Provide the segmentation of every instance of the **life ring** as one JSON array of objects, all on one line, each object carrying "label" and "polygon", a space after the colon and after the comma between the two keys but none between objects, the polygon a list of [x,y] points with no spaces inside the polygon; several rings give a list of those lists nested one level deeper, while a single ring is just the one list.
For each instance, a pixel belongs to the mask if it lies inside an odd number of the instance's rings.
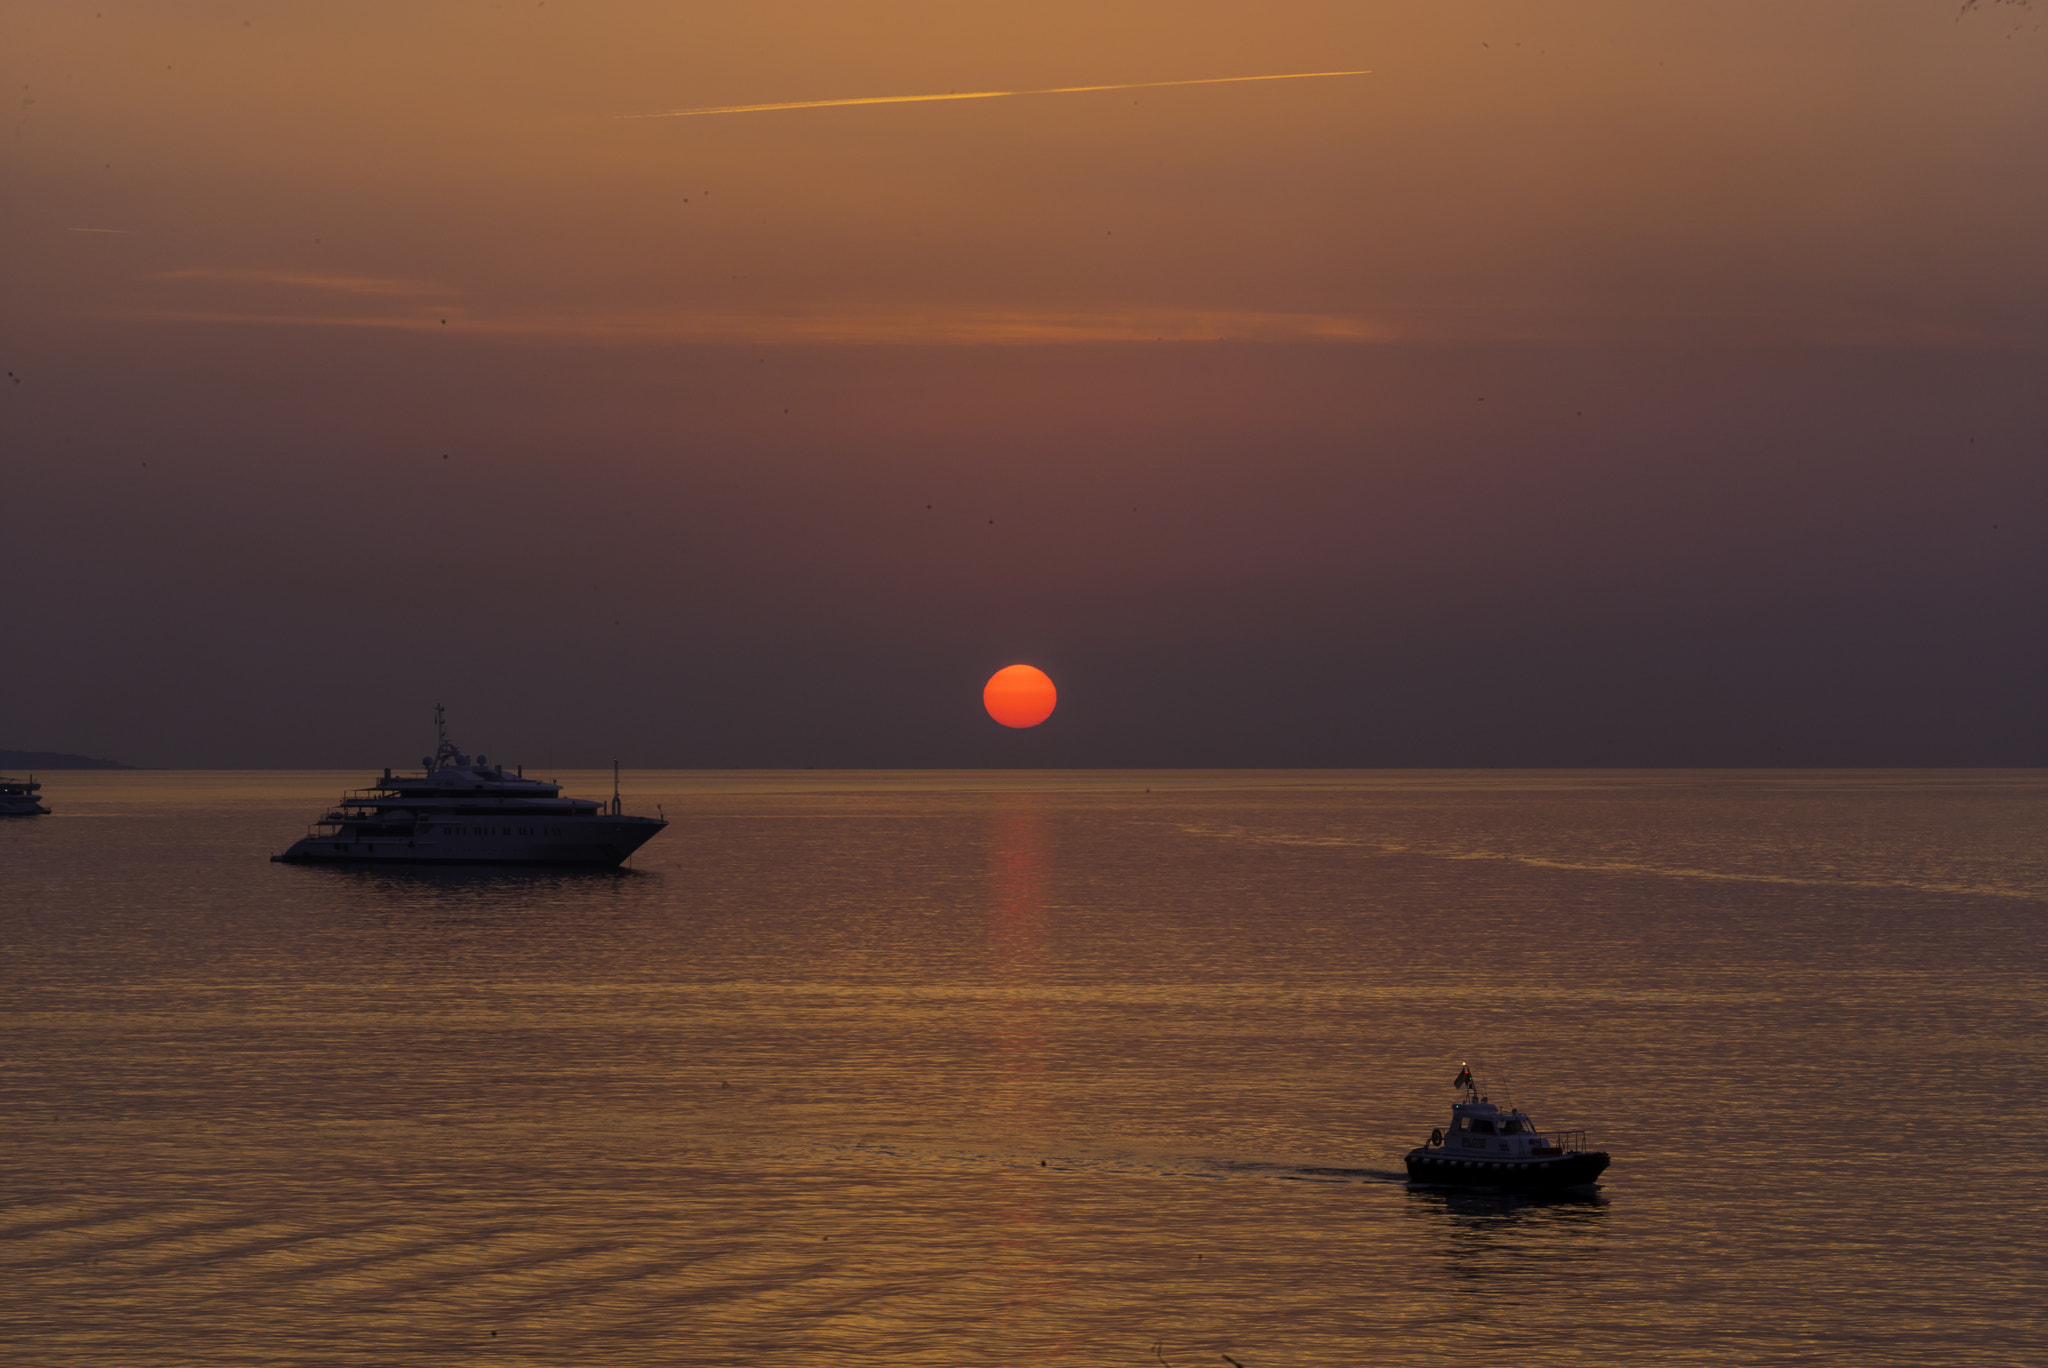
[{"label": "life ring", "polygon": [[1429,1141],[1429,1146],[1436,1147],[1442,1144],[1443,1136],[1440,1128],[1435,1128],[1432,1131]]}]

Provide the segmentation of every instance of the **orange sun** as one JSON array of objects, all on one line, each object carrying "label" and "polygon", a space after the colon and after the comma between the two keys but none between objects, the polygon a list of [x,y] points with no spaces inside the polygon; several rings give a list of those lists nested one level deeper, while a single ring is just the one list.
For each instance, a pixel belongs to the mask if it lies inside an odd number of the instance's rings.
[{"label": "orange sun", "polygon": [[998,671],[985,685],[983,694],[984,704],[991,717],[1009,728],[1028,728],[1043,722],[1053,712],[1057,699],[1057,693],[1052,681],[1044,672],[1030,665],[1015,664]]}]

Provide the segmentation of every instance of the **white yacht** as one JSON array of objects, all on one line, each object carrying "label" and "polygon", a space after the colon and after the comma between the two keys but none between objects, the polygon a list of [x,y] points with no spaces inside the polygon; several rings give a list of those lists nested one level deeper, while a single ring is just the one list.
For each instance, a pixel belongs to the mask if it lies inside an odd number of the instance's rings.
[{"label": "white yacht", "polygon": [[438,745],[419,775],[394,775],[389,768],[371,787],[351,792],[274,862],[377,864],[488,864],[617,866],[667,825],[665,819],[624,814],[617,789],[617,766],[614,762],[614,794],[609,802],[562,798],[559,784],[523,778],[523,766],[509,774],[480,754],[472,759],[447,739],[443,708],[435,706]]},{"label": "white yacht", "polygon": [[41,805],[37,797],[41,785],[33,778],[22,780],[0,777],[0,816],[20,816],[47,815],[50,810]]},{"label": "white yacht", "polygon": [[1404,1160],[1411,1180],[1429,1184],[1519,1189],[1590,1188],[1611,1163],[1607,1152],[1588,1150],[1585,1130],[1542,1132],[1527,1113],[1511,1107],[1503,1108],[1484,1097],[1469,1067],[1463,1067],[1453,1085],[1463,1097],[1452,1106],[1450,1128],[1434,1130],[1427,1143],[1408,1152]]}]

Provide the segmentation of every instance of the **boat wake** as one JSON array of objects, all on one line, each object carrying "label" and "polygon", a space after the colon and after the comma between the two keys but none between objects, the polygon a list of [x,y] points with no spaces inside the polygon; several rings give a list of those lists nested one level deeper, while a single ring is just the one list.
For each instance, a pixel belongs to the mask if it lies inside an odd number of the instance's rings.
[{"label": "boat wake", "polygon": [[916,1166],[954,1166],[1041,1169],[1057,1172],[1118,1173],[1156,1177],[1219,1180],[1238,1178],[1333,1184],[1406,1184],[1410,1179],[1404,1170],[1373,1167],[1334,1166],[1208,1156],[1130,1153],[1081,1153],[1055,1148],[1028,1154],[1007,1150],[949,1148],[932,1151],[913,1145],[860,1142],[822,1146],[823,1153],[842,1160],[904,1163]]},{"label": "boat wake", "polygon": [[1242,1161],[1222,1161],[1222,1167],[1233,1172],[1267,1176],[1286,1181],[1337,1183],[1408,1183],[1406,1171],[1363,1167],[1333,1167]]},{"label": "boat wake", "polygon": [[1852,889],[1989,897],[2037,902],[2048,901],[2048,890],[2037,884],[1990,884],[1968,878],[1942,878],[1874,873],[1864,865],[1789,873],[1751,869],[1706,868],[1630,858],[1574,859],[1523,851],[1408,841],[1385,841],[1364,836],[1299,833],[1237,825],[1178,824],[1177,829],[1187,835],[1261,845],[1353,850],[1372,857],[1405,857],[1456,862],[1496,862],[1554,871],[1720,883],[1757,884],[1807,888]]}]

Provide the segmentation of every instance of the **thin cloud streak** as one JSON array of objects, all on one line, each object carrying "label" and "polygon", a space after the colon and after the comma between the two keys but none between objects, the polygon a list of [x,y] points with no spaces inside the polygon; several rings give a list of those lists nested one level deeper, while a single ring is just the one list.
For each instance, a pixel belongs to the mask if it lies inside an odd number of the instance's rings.
[{"label": "thin cloud streak", "polygon": [[1395,340],[1396,330],[1381,322],[1350,315],[1244,311],[1141,309],[1125,311],[937,310],[899,313],[783,314],[770,313],[533,311],[467,315],[450,309],[400,314],[328,314],[189,309],[126,311],[118,316],[139,321],[434,332],[516,340],[605,344],[694,343],[720,345],[1038,345],[1119,342],[1383,342]]},{"label": "thin cloud streak", "polygon": [[1242,76],[1082,86],[1015,91],[986,91],[848,98],[685,109],[658,113],[620,116],[627,118],[669,118],[866,105],[966,100],[1234,83],[1342,77],[1371,74],[1369,70],[1355,70]]},{"label": "thin cloud streak", "polygon": [[1489,311],[1449,308],[1397,310],[1376,315],[1150,307],[1068,311],[986,308],[821,312],[519,308],[471,311],[444,304],[414,312],[334,312],[177,308],[118,311],[98,316],[150,322],[424,332],[517,342],[596,345],[1021,346],[1176,342],[1355,345],[1474,343],[1705,343],[1842,348],[2003,348],[2040,346],[2040,337],[1917,320],[1848,315],[1571,310]]},{"label": "thin cloud streak", "polygon": [[160,280],[267,286],[318,290],[357,295],[389,297],[446,296],[459,293],[433,282],[393,278],[348,276],[274,269],[192,267],[157,273],[151,278]]}]

